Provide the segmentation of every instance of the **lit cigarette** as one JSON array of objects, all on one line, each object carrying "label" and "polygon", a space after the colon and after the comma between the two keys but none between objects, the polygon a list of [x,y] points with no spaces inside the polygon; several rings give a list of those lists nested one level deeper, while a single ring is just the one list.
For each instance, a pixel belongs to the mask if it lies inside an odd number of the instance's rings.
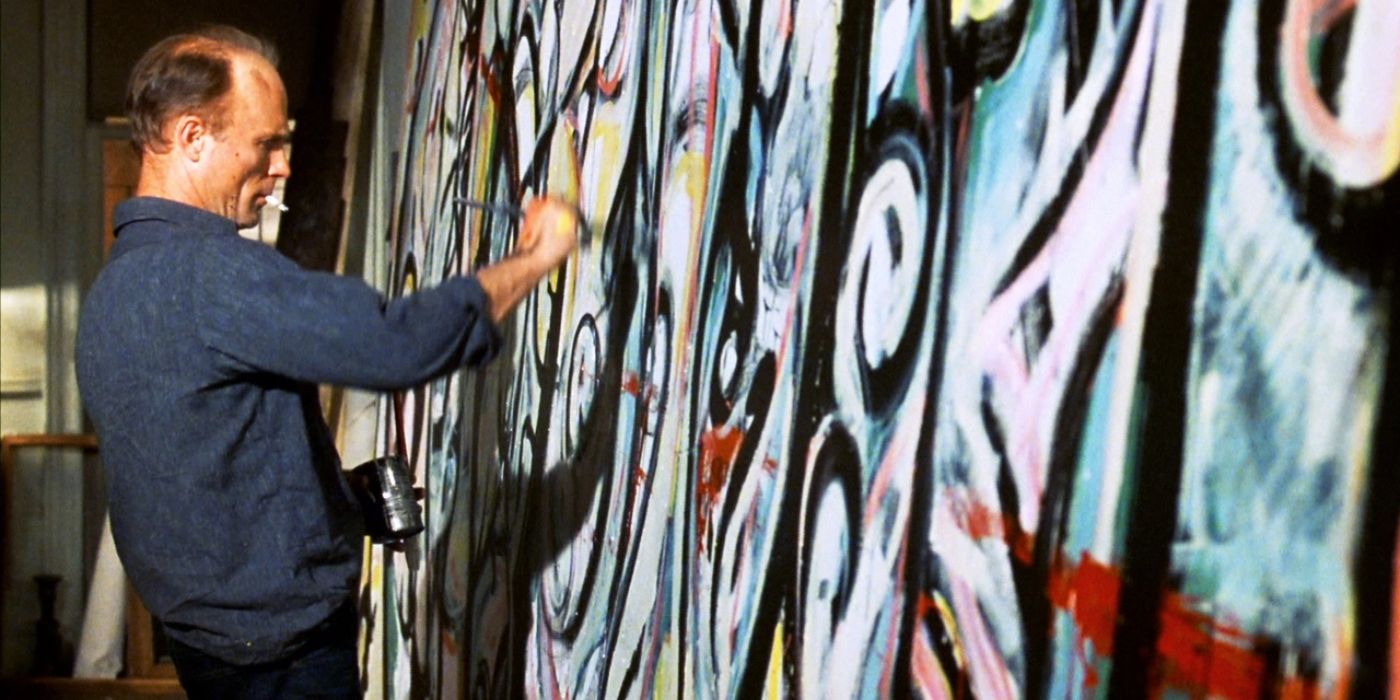
[{"label": "lit cigarette", "polygon": [[274,195],[268,195],[265,200],[267,204],[277,207],[280,211],[285,213],[289,211],[289,207],[282,202],[279,198]]}]

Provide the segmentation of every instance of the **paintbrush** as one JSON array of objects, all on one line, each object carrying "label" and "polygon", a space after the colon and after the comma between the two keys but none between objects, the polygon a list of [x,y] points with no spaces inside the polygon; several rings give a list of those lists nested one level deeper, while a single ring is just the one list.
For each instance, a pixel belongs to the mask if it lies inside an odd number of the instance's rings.
[{"label": "paintbrush", "polygon": [[509,204],[487,202],[464,197],[457,197],[453,201],[468,207],[478,209],[509,218],[518,220],[523,219],[524,213],[523,209]]},{"label": "paintbrush", "polygon": [[[524,220],[524,210],[520,207],[503,203],[488,202],[465,197],[456,197],[453,201],[459,204],[484,211],[518,221]],[[572,213],[579,227],[578,236],[579,250],[583,253],[588,253],[592,242],[592,229],[580,208],[575,204],[561,200],[556,200],[572,209]]]}]

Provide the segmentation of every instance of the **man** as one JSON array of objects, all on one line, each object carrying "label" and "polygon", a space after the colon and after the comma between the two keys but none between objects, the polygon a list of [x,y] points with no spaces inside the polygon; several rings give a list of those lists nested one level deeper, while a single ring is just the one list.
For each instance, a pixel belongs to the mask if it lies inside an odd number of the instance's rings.
[{"label": "man", "polygon": [[131,582],[166,630],[181,683],[192,697],[358,697],[354,606],[364,527],[320,412],[318,382],[384,390],[404,389],[494,356],[502,340],[496,324],[573,251],[577,239],[571,208],[542,199],[531,204],[521,234],[521,251],[497,264],[387,304],[363,281],[302,270],[269,247],[240,238],[235,230],[255,223],[277,180],[288,176],[286,95],[270,46],[233,28],[217,27],[168,38],[150,49],[133,70],[126,99],[135,142],[143,156],[136,195],[115,210],[116,243],[84,306],[78,331],[77,368],[81,394],[102,443],[114,537]]}]

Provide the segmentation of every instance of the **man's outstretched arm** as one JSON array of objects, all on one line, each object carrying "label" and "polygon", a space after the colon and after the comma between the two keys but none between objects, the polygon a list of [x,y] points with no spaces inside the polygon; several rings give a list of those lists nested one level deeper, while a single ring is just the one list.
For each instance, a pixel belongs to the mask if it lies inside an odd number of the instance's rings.
[{"label": "man's outstretched arm", "polygon": [[515,254],[468,277],[449,277],[433,288],[416,291],[385,303],[382,295],[360,279],[303,270],[269,247],[211,237],[201,253],[209,264],[202,264],[197,308],[201,338],[225,363],[231,374],[259,370],[311,383],[325,383],[385,391],[411,387],[463,366],[479,366],[493,357],[501,342],[497,326],[541,280],[567,259],[577,243],[575,209],[565,204],[541,198],[528,207]]}]

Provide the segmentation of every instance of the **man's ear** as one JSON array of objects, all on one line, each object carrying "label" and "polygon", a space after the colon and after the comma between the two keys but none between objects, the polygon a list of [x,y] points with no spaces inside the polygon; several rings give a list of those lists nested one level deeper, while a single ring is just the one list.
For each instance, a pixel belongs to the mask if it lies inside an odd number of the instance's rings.
[{"label": "man's ear", "polygon": [[202,118],[195,114],[182,114],[175,118],[172,127],[172,140],[175,150],[191,161],[198,162],[201,158],[209,137],[213,136],[209,124]]}]

